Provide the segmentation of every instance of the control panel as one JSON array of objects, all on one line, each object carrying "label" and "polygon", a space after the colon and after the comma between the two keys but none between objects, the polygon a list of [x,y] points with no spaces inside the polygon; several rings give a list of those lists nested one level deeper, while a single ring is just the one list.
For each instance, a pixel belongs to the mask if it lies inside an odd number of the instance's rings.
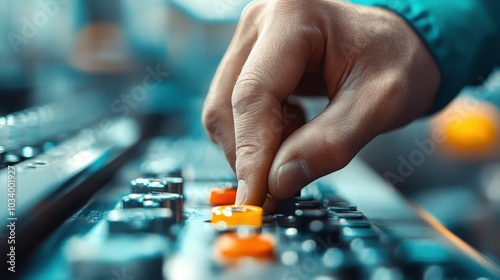
[{"label": "control panel", "polygon": [[343,170],[314,182],[302,190],[301,194],[283,202],[278,213],[265,213],[261,207],[250,205],[234,205],[237,183],[221,154],[210,144],[161,138],[151,142],[142,156],[121,170],[113,181],[96,194],[92,200],[54,233],[33,256],[25,279],[361,279],[497,279],[499,269],[459,240],[425,213],[410,204],[357,158]]}]

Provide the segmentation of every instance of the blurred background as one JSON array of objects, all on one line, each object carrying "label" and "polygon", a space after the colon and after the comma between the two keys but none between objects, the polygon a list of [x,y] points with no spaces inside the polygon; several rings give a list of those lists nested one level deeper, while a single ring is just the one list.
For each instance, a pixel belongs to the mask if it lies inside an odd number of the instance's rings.
[{"label": "blurred background", "polygon": [[[200,122],[201,107],[212,76],[231,38],[239,17],[248,0],[106,0],[62,0],[18,1],[0,0],[0,153],[31,141],[80,127],[108,116],[132,116],[153,115],[161,117],[166,122],[160,129],[164,134],[206,138]],[[411,200],[428,211],[452,231],[493,260],[500,264],[500,241],[497,237],[500,229],[500,71],[486,77],[478,77],[478,86],[466,88],[454,102],[438,115],[421,119],[402,129],[378,137],[363,150],[360,156]],[[311,118],[325,105],[326,100],[302,100]]]}]

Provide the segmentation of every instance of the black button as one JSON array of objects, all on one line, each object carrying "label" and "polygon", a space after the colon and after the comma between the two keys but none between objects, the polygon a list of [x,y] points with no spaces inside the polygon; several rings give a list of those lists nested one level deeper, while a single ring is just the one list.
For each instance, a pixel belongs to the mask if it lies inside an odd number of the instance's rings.
[{"label": "black button", "polygon": [[262,220],[263,227],[266,227],[271,228],[276,226],[276,216],[272,214],[270,215],[263,215]]},{"label": "black button", "polygon": [[156,208],[158,209],[137,209],[115,210],[110,212],[107,219],[108,225],[108,229],[110,233],[136,233],[140,232],[147,233],[154,233],[168,235],[170,227],[174,222],[174,218],[170,209]]},{"label": "black button", "polygon": [[322,205],[321,202],[315,201],[297,201],[295,204],[296,209],[303,209],[301,210],[310,209],[321,209]]},{"label": "black button", "polygon": [[[320,224],[326,221],[328,216],[326,211],[322,210],[303,209],[301,210],[295,210],[295,221],[296,227],[299,232],[303,232],[320,231],[324,225]],[[319,228],[316,231],[315,228]]]},{"label": "black button", "polygon": [[179,177],[163,177],[161,178],[138,178],[131,181],[130,184],[133,193],[150,193],[165,192],[178,194],[183,195],[183,179]]},{"label": "black button", "polygon": [[328,206],[327,205],[327,210],[330,211],[336,211],[340,212],[344,211],[355,211],[357,210],[357,206],[355,204],[347,203],[344,203],[336,205]]},{"label": "black button", "polygon": [[144,200],[143,207],[153,208],[158,207],[170,209],[172,211],[175,221],[179,222],[183,220],[183,198],[180,194],[166,193],[152,193],[144,195]]},{"label": "black button", "polygon": [[348,212],[333,212],[331,213],[331,217],[341,219],[363,219],[363,217],[364,217],[362,212],[355,211],[352,211]]},{"label": "black button", "polygon": [[294,216],[286,216],[282,214],[276,214],[275,217],[277,226],[283,228],[288,228],[295,227],[295,220]]},{"label": "black button", "polygon": [[182,178],[182,168],[180,167],[176,167],[174,168],[173,168],[167,172],[166,176],[169,177],[178,177]]},{"label": "black button", "polygon": [[277,214],[282,214],[286,216],[293,215],[295,211],[295,199],[294,197],[279,201],[277,203],[276,209],[273,211]]},{"label": "black button", "polygon": [[144,195],[142,194],[137,194],[136,193],[132,194],[126,195],[122,197],[122,208],[126,209],[129,208],[139,208],[143,207]]}]

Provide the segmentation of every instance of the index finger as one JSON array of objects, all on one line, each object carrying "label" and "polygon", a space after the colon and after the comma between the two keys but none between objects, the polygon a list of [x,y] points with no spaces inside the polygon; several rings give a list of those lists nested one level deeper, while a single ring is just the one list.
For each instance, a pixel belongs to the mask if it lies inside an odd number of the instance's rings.
[{"label": "index finger", "polygon": [[309,58],[309,47],[306,40],[298,40],[299,36],[288,29],[284,30],[275,26],[264,28],[249,56],[234,87],[232,101],[235,134],[236,154],[236,172],[238,180],[238,191],[236,204],[245,204],[262,205],[266,199],[269,173],[272,162],[280,144],[282,128],[281,102],[293,92],[301,78]]}]

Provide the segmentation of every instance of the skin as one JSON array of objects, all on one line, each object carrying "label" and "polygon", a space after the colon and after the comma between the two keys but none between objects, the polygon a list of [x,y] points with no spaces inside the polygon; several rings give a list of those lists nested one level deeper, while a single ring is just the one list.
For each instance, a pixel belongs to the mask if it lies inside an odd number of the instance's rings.
[{"label": "skin", "polygon": [[[269,0],[253,2],[245,9],[232,41],[216,72],[204,105],[203,122],[210,139],[221,147],[238,178],[237,204],[263,205],[272,209],[276,201],[289,198],[311,181],[342,168],[372,139],[380,134],[405,125],[428,111],[441,84],[439,69],[429,52],[414,31],[398,16],[387,10],[331,0]],[[298,106],[290,104],[294,95],[320,95],[328,97],[330,102],[323,112],[306,124]]]}]

